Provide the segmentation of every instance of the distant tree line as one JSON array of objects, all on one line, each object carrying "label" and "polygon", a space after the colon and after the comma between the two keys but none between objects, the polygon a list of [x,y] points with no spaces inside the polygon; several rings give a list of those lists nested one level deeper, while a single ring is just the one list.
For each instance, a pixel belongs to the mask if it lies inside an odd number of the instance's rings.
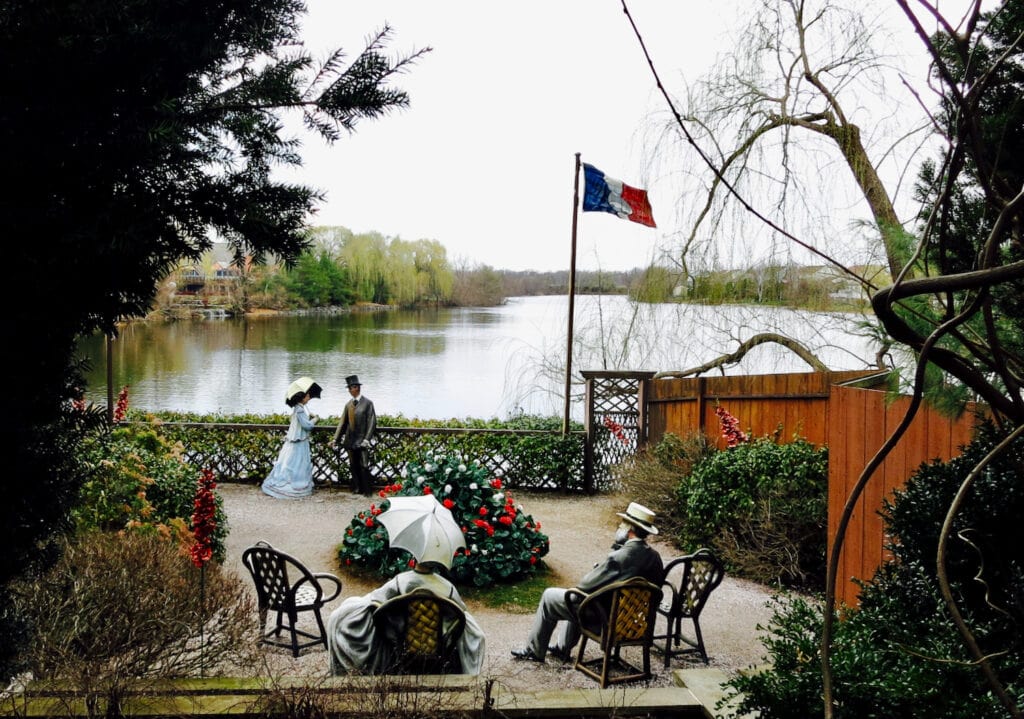
[{"label": "distant tree line", "polygon": [[[350,305],[368,303],[408,308],[431,306],[497,306],[514,296],[564,295],[569,291],[569,270],[548,271],[495,269],[487,264],[449,261],[445,247],[435,240],[424,239],[409,241],[375,232],[357,234],[343,227],[317,227],[310,231],[310,246],[291,265],[272,263],[244,268],[238,282],[210,282],[206,294],[211,304],[229,305],[239,312],[258,308],[285,309]],[[624,294],[639,302],[756,303],[816,309],[835,309],[857,303],[856,296],[844,296],[841,278],[822,272],[822,268],[772,264],[740,270],[714,270],[688,276],[675,269],[655,265],[623,271],[576,271],[575,290],[577,294]],[[203,265],[213,265],[213,258],[208,257]],[[174,305],[168,299],[158,305]]]}]

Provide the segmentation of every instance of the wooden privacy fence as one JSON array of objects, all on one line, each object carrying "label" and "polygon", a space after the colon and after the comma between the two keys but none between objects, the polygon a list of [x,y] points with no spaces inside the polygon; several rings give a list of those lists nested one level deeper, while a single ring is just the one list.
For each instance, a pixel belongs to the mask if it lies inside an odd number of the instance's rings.
[{"label": "wooden privacy fence", "polygon": [[[668,432],[681,437],[698,430],[725,448],[714,407],[721,405],[739,420],[739,427],[757,437],[778,432],[780,441],[790,441],[795,435],[829,449],[828,546],[831,553],[841,512],[862,471],[902,420],[911,399],[902,397],[890,403],[883,386],[885,375],[875,371],[843,372],[652,380],[646,382],[647,437],[649,443],[656,443]],[[946,417],[922,405],[910,427],[869,481],[848,525],[838,568],[837,600],[852,606],[858,604],[859,588],[853,579],[869,580],[887,557],[881,511],[883,499],[891,496],[921,464],[956,457],[973,436],[977,408],[972,404],[958,420]]]},{"label": "wooden privacy fence", "polygon": [[[955,458],[973,437],[977,408],[971,404],[959,419],[948,419],[923,404],[906,432],[868,482],[849,522],[838,565],[836,594],[837,602],[855,606],[858,602],[859,588],[852,579],[868,580],[887,558],[883,523],[879,512],[884,498],[888,498],[924,463]],[[832,386],[828,403],[829,416],[827,442],[829,450],[828,552],[832,551],[839,518],[847,499],[865,467],[901,422],[910,403],[910,398],[901,398],[888,405],[885,392],[850,387]]]},{"label": "wooden privacy fence", "polygon": [[739,420],[739,427],[757,437],[778,432],[781,441],[789,441],[797,435],[818,446],[826,444],[828,435],[830,387],[835,384],[854,382],[880,385],[886,375],[874,370],[815,373],[806,373],[651,380],[646,394],[647,440],[656,444],[667,432],[682,437],[698,430],[717,442],[720,449],[724,447],[715,410],[720,405]]}]

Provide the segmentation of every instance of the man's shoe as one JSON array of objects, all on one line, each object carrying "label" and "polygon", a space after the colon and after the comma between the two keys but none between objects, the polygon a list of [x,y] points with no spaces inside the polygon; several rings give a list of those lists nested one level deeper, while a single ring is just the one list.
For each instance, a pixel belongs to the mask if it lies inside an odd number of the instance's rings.
[{"label": "man's shoe", "polygon": [[544,663],[544,659],[538,657],[528,648],[522,648],[520,649],[512,649],[511,654],[514,660],[529,661]]},{"label": "man's shoe", "polygon": [[572,661],[571,652],[567,650],[563,650],[553,646],[548,646],[548,654],[563,662],[567,663]]}]

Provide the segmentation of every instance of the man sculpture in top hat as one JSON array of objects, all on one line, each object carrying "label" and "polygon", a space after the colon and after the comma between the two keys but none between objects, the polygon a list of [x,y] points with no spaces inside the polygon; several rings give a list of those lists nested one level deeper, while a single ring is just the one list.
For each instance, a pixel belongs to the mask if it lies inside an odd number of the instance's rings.
[{"label": "man sculpture in top hat", "polygon": [[[651,510],[635,502],[630,504],[625,512],[616,513],[621,519],[613,549],[606,558],[583,577],[576,587],[578,591],[588,594],[609,584],[639,576],[659,586],[663,579],[663,563],[659,553],[646,543],[647,537],[659,533],[653,522],[655,515]],[[548,652],[565,662],[569,660],[571,650],[579,640],[580,632],[566,601],[566,589],[554,587],[545,590],[536,611],[534,623],[525,647],[511,650],[514,659],[543,662]],[[565,622],[558,643],[549,647],[549,641],[559,620]]]},{"label": "man sculpture in top hat", "polygon": [[346,376],[346,384],[352,399],[346,403],[342,416],[330,445],[334,448],[341,439],[342,445],[347,451],[352,478],[352,490],[368,497],[372,492],[372,479],[369,467],[369,455],[370,445],[376,426],[376,417],[373,402],[367,397],[361,395],[361,384],[357,375]]}]

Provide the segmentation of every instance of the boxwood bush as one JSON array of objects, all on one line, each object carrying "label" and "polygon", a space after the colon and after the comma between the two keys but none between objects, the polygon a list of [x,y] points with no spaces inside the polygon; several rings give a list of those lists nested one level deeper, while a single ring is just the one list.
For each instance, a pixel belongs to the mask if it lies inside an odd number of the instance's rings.
[{"label": "boxwood bush", "polygon": [[700,459],[678,485],[676,514],[681,518],[678,542],[688,552],[706,545],[716,550],[726,562],[732,572],[764,583],[803,588],[823,588],[827,526],[828,449],[816,447],[802,438],[783,444],[771,437],[766,436],[741,442]]}]

